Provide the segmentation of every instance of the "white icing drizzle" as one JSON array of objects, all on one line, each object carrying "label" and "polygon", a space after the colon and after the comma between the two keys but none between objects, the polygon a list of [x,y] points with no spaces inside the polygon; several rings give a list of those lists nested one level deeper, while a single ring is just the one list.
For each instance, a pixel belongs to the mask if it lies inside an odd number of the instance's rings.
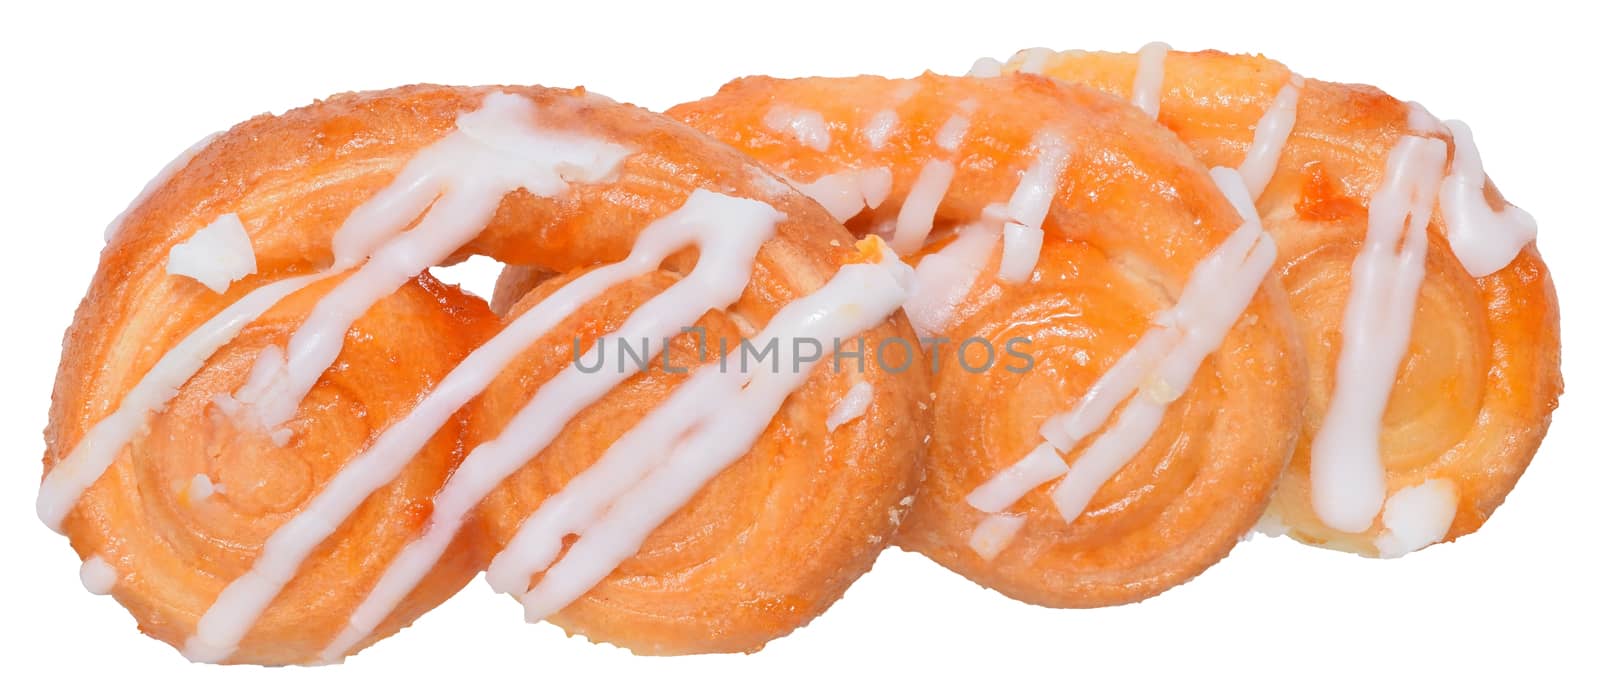
[{"label": "white icing drizzle", "polygon": [[[1068,453],[1082,440],[1105,424],[1120,402],[1138,390],[1160,359],[1170,352],[1181,336],[1175,329],[1158,326],[1148,331],[1102,375],[1091,386],[1071,411],[1053,416],[1045,421],[1040,430],[1041,436],[1057,450]],[[1043,480],[1021,488],[1025,493]],[[1006,483],[997,479],[996,485]],[[1020,492],[1010,498],[1020,497]]]},{"label": "white icing drizzle", "polygon": [[[743,292],[756,251],[772,234],[781,216],[767,204],[696,190],[680,209],[650,224],[640,234],[628,259],[588,271],[521,315],[459,364],[408,414],[378,435],[370,447],[343,467],[297,516],[272,535],[249,572],[229,585],[202,618],[184,652],[195,660],[225,659],[282,586],[290,580],[308,555],[374,491],[393,480],[452,414],[481,392],[512,359],[567,317],[612,286],[656,269],[666,257],[693,243],[701,252],[688,276],[635,310],[611,338],[667,337],[713,308],[725,308]],[[394,604],[412,588],[402,582],[420,580],[448,546],[466,513],[504,478],[544,447],[577,412],[638,371],[638,366],[625,364],[619,370],[587,374],[572,365],[545,384],[496,439],[474,449],[435,498],[434,509],[423,537],[411,543],[390,567],[390,573],[369,597],[382,612],[370,625],[376,625]],[[584,365],[594,367],[596,351],[591,348]]]},{"label": "white icing drizzle", "polygon": [[1454,139],[1455,151],[1439,194],[1439,201],[1452,251],[1469,274],[1479,278],[1490,275],[1508,265],[1535,236],[1537,227],[1533,217],[1526,212],[1508,203],[1499,212],[1492,209],[1484,192],[1487,182],[1481,159],[1470,129],[1462,121],[1450,120],[1443,123]]},{"label": "white icing drizzle", "polygon": [[1431,479],[1419,484],[1400,489],[1388,498],[1384,507],[1382,521],[1385,529],[1373,540],[1381,558],[1392,558],[1413,552],[1440,541],[1446,536],[1454,520],[1458,505],[1457,489],[1453,481],[1446,479]]},{"label": "white icing drizzle", "polygon": [[302,326],[290,337],[281,362],[269,372],[258,371],[235,395],[269,433],[291,418],[310,389],[337,357],[349,328],[374,304],[473,239],[487,225],[506,194],[520,188],[542,198],[558,195],[574,182],[597,182],[613,177],[628,150],[588,136],[538,128],[534,104],[525,97],[496,93],[487,96],[479,109],[457,118],[456,130],[418,152],[390,185],[352,212],[334,236],[335,270],[360,266],[319,300]]},{"label": "white icing drizzle", "polygon": [[997,514],[985,518],[975,527],[969,541],[969,546],[985,561],[991,560],[1008,546],[1026,521],[1026,517],[1021,515]]},{"label": "white icing drizzle", "polygon": [[957,114],[949,118],[937,133],[935,137],[935,143],[941,148],[948,151],[954,151],[959,148],[970,125],[970,119],[967,115]]},{"label": "white icing drizzle", "polygon": [[[1146,445],[1161,423],[1168,405],[1187,390],[1203,360],[1220,346],[1226,334],[1243,313],[1276,259],[1275,242],[1263,232],[1242,179],[1229,168],[1214,168],[1211,175],[1245,220],[1226,240],[1197,264],[1174,306],[1158,315],[1153,326],[1100,377],[1072,410],[1049,418],[1040,429],[1045,442],[974,490],[967,498],[969,505],[990,515],[978,528],[1001,528],[998,519],[1015,517],[1001,514],[1034,488],[1065,474],[1051,494],[1057,509],[1067,523],[1077,519],[1097,490]],[[1088,444],[1070,467],[1061,457],[1108,421],[1115,406],[1125,400],[1121,411],[1099,436]]]},{"label": "white icing drizzle", "polygon": [[855,420],[864,415],[871,404],[873,397],[873,385],[865,380],[857,380],[830,410],[825,422],[827,431],[832,432],[840,426]]},{"label": "white icing drizzle", "polygon": [[1260,197],[1277,169],[1281,154],[1296,121],[1298,103],[1304,79],[1297,75],[1291,75],[1290,79],[1279,91],[1271,104],[1256,125],[1251,145],[1243,161],[1237,169],[1253,199]]},{"label": "white icing drizzle", "polygon": [[955,174],[954,166],[950,162],[942,160],[933,160],[924,164],[903,202],[897,218],[891,244],[898,254],[910,254],[920,250],[932,229],[937,211]]},{"label": "white icing drizzle", "polygon": [[874,151],[880,150],[886,146],[889,138],[899,124],[898,106],[911,98],[921,88],[915,81],[902,81],[890,92],[889,99],[890,106],[885,108],[874,114],[862,131],[868,143],[869,148]]},{"label": "white icing drizzle", "polygon": [[[772,420],[787,397],[804,383],[816,363],[811,361],[800,368],[760,366],[745,384],[739,374],[709,368],[712,400],[698,402],[704,415],[680,440],[655,445],[620,439],[600,461],[613,464],[655,466],[636,483],[625,479],[623,489],[595,521],[563,520],[525,539],[520,532],[512,543],[530,542],[537,555],[559,550],[562,535],[572,532],[581,537],[543,576],[537,586],[520,597],[530,620],[543,619],[585,593],[636,551],[649,534],[729,464],[747,452]],[[758,346],[769,337],[787,341],[801,337],[824,339],[825,354],[834,346],[829,340],[852,338],[882,322],[906,299],[912,271],[887,251],[882,262],[844,266],[823,288],[782,308],[757,338]],[[508,546],[491,566],[491,583],[526,582],[545,562],[521,558],[525,550]],[[640,423],[672,418],[677,411],[658,407]],[[600,513],[602,509],[578,496],[578,513]],[[549,523],[536,512],[529,522]]]},{"label": "white icing drizzle", "polygon": [[992,477],[968,495],[967,502],[975,508],[986,513],[997,513],[1018,501],[1028,492],[1040,485],[1067,472],[1069,467],[1049,441],[1038,445],[1021,459]]},{"label": "white icing drizzle", "polygon": [[864,209],[876,209],[888,196],[892,188],[892,171],[886,166],[860,170],[849,170],[823,176],[810,183],[793,183],[795,188],[820,204],[838,221],[846,222]]},{"label": "white icing drizzle", "polygon": [[183,384],[202,368],[206,359],[236,336],[244,328],[286,296],[326,276],[320,273],[283,279],[252,290],[191,332],[163,355],[123,398],[115,411],[92,426],[66,457],[52,467],[43,480],[36,504],[39,517],[45,524],[59,532],[63,521],[82,495],[106,470],[121,451],[142,429],[149,414],[162,410]]},{"label": "white icing drizzle", "polygon": [[203,503],[220,489],[204,473],[197,473],[185,486],[183,493],[183,499],[189,504]]},{"label": "white icing drizzle", "polygon": [[1053,50],[1043,47],[1034,47],[1021,50],[1016,53],[1012,60],[1018,63],[1018,72],[1033,74],[1040,74],[1044,69],[1048,60],[1056,54]]},{"label": "white icing drizzle", "polygon": [[187,241],[177,244],[170,249],[166,269],[168,273],[192,278],[219,294],[225,292],[231,283],[257,271],[257,263],[250,238],[237,214],[229,213],[221,216],[192,235]]},{"label": "white icing drizzle", "polygon": [[883,148],[887,143],[888,138],[898,124],[898,114],[893,108],[882,110],[874,115],[863,129],[863,133],[867,140],[870,148],[875,151]]},{"label": "white icing drizzle", "polygon": [[974,62],[967,74],[967,77],[990,78],[1002,76],[1003,64],[993,57],[981,57]]},{"label": "white icing drizzle", "polygon": [[1035,153],[1035,160],[1023,174],[1005,210],[1008,220],[1002,228],[1004,242],[999,277],[1003,281],[1013,283],[1025,281],[1032,273],[1036,265],[1043,239],[1042,224],[1049,210],[1059,186],[1059,179],[1066,166],[1070,151],[1067,141],[1056,133],[1047,131],[1036,134],[1031,145]]},{"label": "white icing drizzle", "polygon": [[968,99],[958,104],[958,112],[950,117],[941,127],[935,136],[935,142],[941,149],[954,152],[961,146],[971,123],[971,116],[977,107],[976,100]]},{"label": "white icing drizzle", "polygon": [[83,561],[80,570],[80,579],[86,590],[95,595],[107,595],[111,593],[118,579],[118,575],[116,571],[105,559],[98,555],[94,555]]},{"label": "white icing drizzle", "polygon": [[1000,237],[1000,223],[992,218],[957,227],[954,240],[938,251],[923,256],[916,267],[914,293],[904,306],[908,317],[921,336],[933,335],[945,329],[959,304],[966,298],[978,276],[986,266]]},{"label": "white icing drizzle", "polygon": [[215,132],[204,137],[182,152],[160,170],[142,189],[120,214],[116,216],[107,226],[103,234],[105,241],[111,242],[129,214],[148,200],[151,195],[169,182],[174,175],[188,165],[196,155],[224,132]]},{"label": "white icing drizzle", "polygon": [[1291,529],[1277,512],[1268,509],[1254,527],[1253,531],[1268,537],[1278,537],[1288,534]]},{"label": "white icing drizzle", "polygon": [[744,165],[743,171],[761,193],[772,199],[779,199],[793,194],[793,186],[765,169],[753,163]]},{"label": "white icing drizzle", "polygon": [[1355,533],[1366,531],[1383,506],[1387,482],[1379,448],[1382,417],[1409,341],[1418,293],[1423,276],[1427,244],[1426,228],[1437,195],[1446,155],[1445,143],[1436,139],[1403,135],[1388,157],[1383,183],[1371,197],[1365,241],[1352,266],[1351,285],[1341,328],[1342,339],[1332,394],[1321,427],[1311,446],[1310,478],[1313,507],[1319,519],[1334,529]]},{"label": "white icing drizzle", "polygon": [[1407,124],[1409,130],[1419,135],[1430,136],[1444,136],[1447,132],[1445,126],[1420,103],[1410,100],[1407,104],[1408,109]]},{"label": "white icing drizzle", "polygon": [[830,136],[827,123],[819,112],[812,110],[800,110],[778,105],[767,112],[763,123],[772,130],[791,136],[803,145],[818,151],[826,151],[830,144]]},{"label": "white icing drizzle", "polygon": [[1154,118],[1159,115],[1161,94],[1164,81],[1164,64],[1167,53],[1172,49],[1169,45],[1161,42],[1152,42],[1142,47],[1138,53],[1138,65],[1132,87],[1130,98],[1131,103]]}]

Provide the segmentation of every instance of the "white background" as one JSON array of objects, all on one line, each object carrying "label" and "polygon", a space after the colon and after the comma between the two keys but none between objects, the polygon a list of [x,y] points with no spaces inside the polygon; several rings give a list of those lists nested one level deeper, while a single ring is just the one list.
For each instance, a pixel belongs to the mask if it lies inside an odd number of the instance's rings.
[{"label": "white background", "polygon": [[[651,697],[949,694],[968,697],[1232,694],[1277,696],[1551,693],[1596,697],[1595,507],[1596,334],[1589,322],[1600,274],[1595,271],[1595,105],[1590,21],[1527,3],[1424,8],[1418,2],[1278,2],[1247,9],[1219,2],[1019,3],[979,0],[954,5],[803,1],[714,7],[660,1],[630,8],[610,3],[523,3],[499,9],[442,0],[410,9],[394,2],[357,10],[325,2],[261,2],[157,12],[133,2],[98,10],[59,3],[12,3],[0,12],[0,173],[6,250],[0,292],[6,311],[0,520],[5,538],[0,558],[0,680],[9,695],[289,697],[317,694],[467,695],[480,689],[522,698],[645,692]],[[912,555],[892,550],[826,616],[755,656],[648,658],[566,637],[553,625],[524,625],[517,605],[477,582],[413,627],[339,667],[274,669],[191,666],[170,648],[141,636],[115,601],[82,590],[75,554],[32,515],[46,412],[61,336],[96,264],[103,228],[161,165],[201,136],[259,113],[290,108],[335,92],[420,82],[579,85],[654,109],[706,95],[737,74],[963,73],[974,58],[1036,45],[1131,50],[1156,38],[1182,48],[1266,53],[1309,77],[1369,83],[1471,123],[1496,183],[1541,222],[1539,245],[1554,273],[1563,307],[1567,392],[1542,452],[1507,503],[1479,534],[1396,561],[1372,561],[1257,537],[1195,581],[1142,604],[1094,611],[1054,611],[1013,602]],[[481,284],[489,269],[464,273]]]}]

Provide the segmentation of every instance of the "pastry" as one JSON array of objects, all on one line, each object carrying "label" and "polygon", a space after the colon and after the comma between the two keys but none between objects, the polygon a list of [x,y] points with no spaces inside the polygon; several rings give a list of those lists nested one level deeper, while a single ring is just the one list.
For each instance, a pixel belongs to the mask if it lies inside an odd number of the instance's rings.
[{"label": "pastry", "polygon": [[[829,361],[837,348],[913,342],[900,308],[911,271],[887,248],[853,238],[821,208],[735,152],[671,120],[579,90],[418,87],[345,95],[234,127],[176,165],[113,228],[99,270],[67,336],[53,402],[38,512],[85,558],[84,582],[124,604],[146,633],[208,662],[275,664],[334,662],[409,624],[488,565],[496,587],[521,597],[533,618],[549,615],[573,631],[650,653],[752,650],[822,612],[884,547],[917,483],[926,376]],[[482,300],[432,279],[426,270],[475,254],[550,272],[500,316]],[[742,340],[778,356],[744,364]],[[690,352],[696,337],[707,347],[733,340],[728,355]],[[847,401],[854,415],[841,425],[826,418]]]},{"label": "pastry", "polygon": [[[1505,498],[1539,446],[1560,392],[1558,304],[1528,217],[1489,182],[1469,129],[1368,87],[1305,80],[1269,59],[1149,46],[1134,55],[1026,50],[1006,62],[982,59],[968,77],[740,79],[663,117],[577,89],[419,86],[342,95],[208,137],[169,164],[109,228],[99,268],[66,336],[53,398],[37,511],[81,555],[83,584],[124,604],[145,632],[198,661],[274,665],[336,662],[405,627],[483,571],[491,589],[514,596],[526,617],[649,655],[752,651],[821,615],[891,542],[1018,600],[1055,607],[1095,607],[1143,600],[1199,575],[1255,529],[1368,556],[1397,556],[1475,531]],[[439,281],[428,271],[481,254],[507,265],[489,301]]]}]

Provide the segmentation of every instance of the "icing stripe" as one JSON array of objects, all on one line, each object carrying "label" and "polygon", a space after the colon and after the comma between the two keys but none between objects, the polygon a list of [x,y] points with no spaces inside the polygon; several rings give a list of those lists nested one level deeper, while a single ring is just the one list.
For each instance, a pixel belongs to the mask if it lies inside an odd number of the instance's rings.
[{"label": "icing stripe", "polygon": [[1407,128],[1417,135],[1426,136],[1442,136],[1448,133],[1444,124],[1433,115],[1420,103],[1410,100],[1407,104],[1408,111],[1407,116]]},{"label": "icing stripe", "polygon": [[148,200],[150,196],[170,181],[172,177],[188,165],[195,156],[224,132],[215,132],[204,137],[183,151],[165,166],[150,180],[146,184],[130,203],[108,224],[103,233],[104,240],[109,243],[116,237],[118,231],[131,213]]},{"label": "icing stripe", "polygon": [[791,137],[803,145],[818,151],[827,151],[831,141],[827,123],[819,112],[812,110],[798,110],[780,105],[769,110],[764,118],[764,125],[773,130]]},{"label": "icing stripe", "polygon": [[910,99],[920,88],[914,81],[903,81],[889,94],[889,105],[876,113],[862,130],[870,149],[874,151],[880,150],[886,146],[889,138],[899,125],[899,116],[896,111],[899,105]]},{"label": "icing stripe", "polygon": [[976,60],[967,73],[967,77],[988,78],[992,78],[1002,76],[1003,64],[993,57],[983,57]]},{"label": "icing stripe", "polygon": [[942,149],[949,151],[956,151],[961,145],[970,126],[970,117],[966,114],[957,114],[950,117],[941,127],[935,136],[935,143]]},{"label": "icing stripe", "polygon": [[1297,75],[1291,75],[1290,79],[1279,91],[1271,104],[1256,125],[1251,145],[1244,159],[1237,169],[1253,200],[1260,197],[1277,169],[1281,154],[1296,121],[1300,91],[1303,86],[1303,79]]},{"label": "icing stripe", "polygon": [[1454,139],[1455,153],[1439,194],[1440,208],[1446,224],[1448,239],[1452,250],[1467,272],[1475,277],[1484,277],[1507,266],[1535,236],[1537,225],[1530,214],[1508,203],[1499,212],[1491,209],[1484,191],[1488,181],[1470,128],[1459,120],[1449,120],[1443,123]]},{"label": "icing stripe", "polygon": [[883,203],[892,189],[892,172],[887,166],[860,170],[849,170],[823,176],[810,183],[792,183],[795,188],[827,209],[831,216],[841,222],[847,221],[866,208],[874,209]]},{"label": "icing stripe", "polygon": [[[1102,426],[1122,400],[1136,391],[1141,381],[1154,369],[1156,362],[1176,345],[1180,334],[1173,328],[1157,327],[1149,330],[1090,387],[1072,411],[1051,417],[1041,426],[1040,435],[1049,443],[1062,452],[1070,452],[1082,440]],[[1035,483],[1023,490],[1029,490],[1039,484]]]},{"label": "icing stripe", "polygon": [[1032,273],[1037,263],[1043,239],[1042,225],[1058,190],[1060,178],[1066,167],[1070,151],[1067,141],[1054,132],[1041,132],[1034,137],[1031,146],[1036,158],[1021,177],[1005,210],[1009,221],[1005,223],[1002,230],[1003,242],[1001,263],[998,275],[1002,281],[1014,283],[1025,281]]},{"label": "icing stripe", "polygon": [[968,495],[967,502],[978,510],[990,513],[996,513],[1007,508],[1035,488],[1067,472],[1068,467],[1054,445],[1048,441],[1038,445],[1024,457],[990,478]]},{"label": "icing stripe", "polygon": [[863,130],[865,136],[871,150],[881,150],[887,143],[888,138],[898,124],[898,114],[892,109],[885,109],[875,114]]},{"label": "icing stripe", "polygon": [[938,209],[955,174],[953,164],[942,160],[932,160],[924,165],[902,203],[891,242],[892,247],[899,255],[911,254],[921,249],[932,229]]},{"label": "icing stripe", "polygon": [[1018,63],[1018,72],[1033,74],[1040,74],[1044,69],[1046,64],[1056,53],[1050,49],[1045,47],[1035,47],[1018,51],[1012,60]]},{"label": "icing stripe", "polygon": [[1458,507],[1458,493],[1454,482],[1448,479],[1430,479],[1420,484],[1400,489],[1386,500],[1382,517],[1383,529],[1374,540],[1379,556],[1385,558],[1399,557],[1440,541],[1448,534]]},{"label": "icing stripe", "polygon": [[1141,48],[1138,53],[1138,64],[1130,95],[1130,102],[1153,118],[1159,117],[1160,101],[1164,80],[1164,61],[1171,47],[1163,42],[1152,42]]},{"label": "icing stripe", "polygon": [[228,212],[190,236],[187,240],[172,247],[168,254],[166,270],[169,274],[190,277],[218,294],[224,293],[232,283],[257,272],[257,263],[250,238],[237,214]]},{"label": "icing stripe", "polygon": [[959,304],[964,300],[991,257],[1000,235],[999,222],[986,220],[957,227],[955,240],[936,252],[924,255],[916,266],[915,292],[904,306],[908,317],[921,336],[933,335],[945,329]]},{"label": "icing stripe", "polygon": [[100,556],[94,555],[83,561],[80,570],[80,579],[86,590],[95,595],[107,595],[111,593],[119,577],[115,569]]},{"label": "icing stripe", "polygon": [[1382,416],[1408,346],[1427,250],[1427,225],[1435,203],[1447,153],[1444,142],[1431,138],[1403,135],[1388,157],[1383,183],[1370,199],[1366,237],[1351,270],[1351,285],[1341,328],[1342,339],[1333,390],[1321,428],[1312,442],[1310,468],[1312,504],[1319,519],[1334,529],[1354,533],[1365,532],[1382,508],[1387,487],[1378,443]]},{"label": "icing stripe", "polygon": [[975,527],[969,543],[972,549],[984,560],[992,560],[1009,545],[1026,521],[1026,517],[1018,515],[997,514],[985,518]]},{"label": "icing stripe", "polygon": [[873,398],[873,385],[865,380],[858,380],[830,410],[825,422],[826,429],[831,433],[841,426],[857,419],[864,415],[870,406]]}]

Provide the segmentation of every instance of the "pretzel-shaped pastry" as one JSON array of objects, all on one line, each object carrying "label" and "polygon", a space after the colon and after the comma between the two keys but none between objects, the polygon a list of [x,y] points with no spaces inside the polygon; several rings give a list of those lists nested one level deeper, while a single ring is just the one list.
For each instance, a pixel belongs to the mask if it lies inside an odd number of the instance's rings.
[{"label": "pretzel-shaped pastry", "polygon": [[[181,155],[111,227],[99,270],[66,338],[51,414],[38,513],[84,556],[84,584],[118,599],[146,631],[200,661],[275,664],[337,661],[402,628],[486,569],[490,587],[520,599],[527,617],[649,654],[754,650],[821,614],[891,540],[1016,599],[1062,607],[1110,605],[1150,597],[1203,572],[1255,526],[1366,555],[1395,556],[1476,530],[1512,488],[1542,438],[1561,388],[1555,291],[1532,243],[1533,222],[1489,184],[1468,129],[1366,87],[1306,81],[1265,58],[1176,53],[1157,43],[1134,55],[1029,50],[960,78],[743,79],[670,113],[695,128],[578,90],[418,87],[348,95],[237,126]],[[477,254],[507,263],[492,304],[434,279],[427,270]]]},{"label": "pretzel-shaped pastry", "polygon": [[[578,90],[416,87],[337,96],[281,116],[259,116],[204,144],[115,224],[98,272],[67,336],[50,421],[40,517],[70,537],[91,589],[114,594],[147,633],[202,661],[273,664],[335,661],[401,628],[457,590],[490,559],[493,583],[573,631],[654,653],[753,649],[819,615],[873,561],[911,498],[926,423],[915,403],[928,392],[921,368],[892,374],[877,363],[827,363],[840,348],[914,343],[899,312],[910,272],[888,249],[854,240],[820,208],[731,150],[673,121]],[[476,253],[551,273],[500,318],[480,299],[435,281],[426,270]],[[747,339],[778,356],[718,358],[695,350]],[[827,420],[849,396],[848,425]]]},{"label": "pretzel-shaped pastry", "polygon": [[1549,274],[1534,245],[1534,219],[1510,204],[1487,178],[1470,130],[1462,121],[1438,121],[1417,103],[1404,103],[1374,88],[1302,79],[1277,62],[1257,56],[1178,52],[1153,43],[1134,55],[1033,49],[1020,52],[1003,67],[992,59],[978,62],[974,73],[1034,72],[1126,96],[1177,134],[1206,164],[1239,167],[1267,228],[1283,248],[1279,263],[1308,356],[1311,395],[1300,443],[1263,530],[1286,533],[1303,542],[1375,556],[1393,557],[1476,531],[1504,499],[1534,456],[1560,395],[1558,306]]},{"label": "pretzel-shaped pastry", "polygon": [[[934,425],[926,481],[898,542],[1012,598],[1054,606],[1096,606],[1140,600],[1189,579],[1223,557],[1261,516],[1299,430],[1302,370],[1281,288],[1270,274],[1275,253],[1233,171],[1207,172],[1178,141],[1123,103],[1092,90],[1028,76],[988,79],[927,76],[911,80],[745,78],[726,85],[716,96],[670,109],[669,114],[742,149],[795,182],[859,234],[884,233],[901,254],[917,258],[917,291],[906,306],[935,362]],[[980,346],[1007,347],[1022,338],[1031,364],[1024,373],[985,367]]]}]

